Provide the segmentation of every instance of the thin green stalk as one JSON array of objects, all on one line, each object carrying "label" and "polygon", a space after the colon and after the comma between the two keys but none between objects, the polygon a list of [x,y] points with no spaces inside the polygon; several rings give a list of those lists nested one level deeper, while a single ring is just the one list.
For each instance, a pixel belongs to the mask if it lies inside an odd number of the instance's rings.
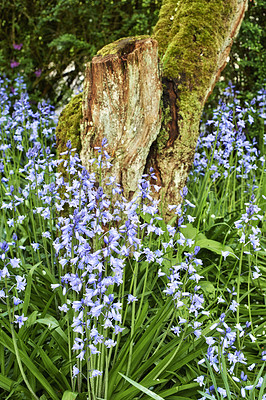
[{"label": "thin green stalk", "polygon": [[[34,398],[34,399],[39,400],[39,399],[34,392],[28,380],[24,371],[22,363],[20,358],[19,351],[17,346],[17,342],[14,329],[11,312],[9,300],[8,295],[6,298],[7,303],[7,307],[10,325],[11,330],[12,338],[13,343],[17,361],[19,368],[20,372],[25,383],[30,392]],[[5,276],[5,284],[6,290],[8,293],[7,281]]]},{"label": "thin green stalk", "polygon": [[106,353],[106,357],[105,362],[106,368],[104,372],[104,398],[107,400],[108,388],[109,369],[108,366],[109,368],[109,362],[107,354]]},{"label": "thin green stalk", "polygon": [[[132,307],[131,325],[130,336],[132,340],[134,334],[135,328],[135,316],[136,306],[134,301],[133,300]],[[136,294],[137,281],[138,269],[138,264],[136,261],[133,276],[133,296],[137,295]],[[133,342],[131,339],[129,351],[128,362],[127,366],[126,375],[130,374],[129,373],[132,359],[133,347]]]},{"label": "thin green stalk", "polygon": [[[242,266],[243,260],[244,247],[244,243],[242,243],[241,248],[239,263],[238,275],[237,284],[237,300],[236,300],[238,304],[237,309],[237,324],[239,324],[240,320],[240,313],[239,309],[240,307],[239,303],[240,295],[241,277]],[[238,346],[240,346],[239,331],[238,329],[237,331],[237,338]]]}]

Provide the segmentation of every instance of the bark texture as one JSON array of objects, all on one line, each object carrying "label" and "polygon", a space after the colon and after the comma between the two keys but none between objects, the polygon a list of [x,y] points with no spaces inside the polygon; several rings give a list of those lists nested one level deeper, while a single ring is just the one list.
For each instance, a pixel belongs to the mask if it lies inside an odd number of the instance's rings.
[{"label": "bark texture", "polygon": [[126,196],[131,196],[136,190],[138,182],[143,173],[150,147],[158,135],[161,126],[160,101],[162,93],[162,87],[159,74],[158,59],[158,49],[157,42],[150,38],[126,38],[107,46],[87,65],[83,98],[83,120],[81,126],[81,138],[82,148],[80,156],[83,165],[89,167],[88,159],[93,158],[93,150],[95,146],[99,146],[103,138],[107,138],[112,153],[110,154],[113,160],[112,175],[116,176],[123,189]]}]

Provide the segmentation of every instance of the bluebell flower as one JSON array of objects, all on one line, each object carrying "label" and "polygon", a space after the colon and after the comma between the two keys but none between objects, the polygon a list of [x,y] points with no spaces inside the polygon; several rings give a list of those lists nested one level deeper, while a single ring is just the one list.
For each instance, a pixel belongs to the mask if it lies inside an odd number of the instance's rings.
[{"label": "bluebell flower", "polygon": [[21,316],[17,315],[15,315],[15,321],[13,322],[18,323],[19,328],[21,328],[24,324],[24,323],[28,318],[24,316],[24,312]]}]

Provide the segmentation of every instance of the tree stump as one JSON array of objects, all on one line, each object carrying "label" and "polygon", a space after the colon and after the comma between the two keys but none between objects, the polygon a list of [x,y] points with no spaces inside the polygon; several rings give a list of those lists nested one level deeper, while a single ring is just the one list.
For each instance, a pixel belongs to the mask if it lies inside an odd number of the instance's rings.
[{"label": "tree stump", "polygon": [[82,148],[80,156],[83,165],[89,168],[89,159],[93,158],[93,151],[95,146],[99,146],[104,137],[108,140],[110,157],[115,160],[112,170],[112,175],[116,176],[118,182],[122,187],[126,197],[131,197],[137,188],[138,182],[144,171],[150,148],[160,131],[161,123],[160,101],[162,93],[162,87],[159,70],[158,59],[158,49],[157,42],[150,38],[131,38],[121,39],[102,49],[100,53],[87,65],[83,97],[83,119],[81,125],[81,138]]}]

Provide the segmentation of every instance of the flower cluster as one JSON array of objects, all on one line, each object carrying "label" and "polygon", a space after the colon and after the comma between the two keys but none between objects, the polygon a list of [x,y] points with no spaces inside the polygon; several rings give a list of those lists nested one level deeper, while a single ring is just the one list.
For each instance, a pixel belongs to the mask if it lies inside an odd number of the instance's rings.
[{"label": "flower cluster", "polygon": [[240,101],[235,97],[234,88],[231,84],[226,93],[228,94],[225,102],[221,102],[219,106],[213,113],[213,118],[204,125],[200,136],[198,140],[194,161],[193,179],[198,180],[200,176],[205,174],[207,166],[210,168],[210,174],[213,181],[222,182],[228,177],[232,177],[238,179],[246,179],[251,177],[251,181],[258,171],[258,158],[262,167],[265,165],[265,155],[258,150],[258,138],[249,139],[249,130],[251,129],[255,119],[259,117],[265,119],[265,114],[266,94],[265,90],[261,90],[256,98],[253,99],[250,104],[246,102],[245,107],[240,107]]},{"label": "flower cluster", "polygon": [[[242,342],[256,343],[256,337],[252,334],[253,330],[251,326],[251,322],[247,321],[244,326],[240,323],[234,324],[226,322],[226,316],[228,320],[230,311],[235,313],[239,305],[234,298],[236,296],[235,287],[232,291],[228,290],[231,294],[231,301],[227,312],[220,315],[219,320],[210,327],[211,336],[205,336],[205,340],[208,347],[205,357],[198,362],[199,365],[204,366],[211,374],[216,373],[217,378],[217,382],[208,387],[206,375],[201,375],[194,380],[205,387],[205,394],[209,395],[219,394],[223,399],[238,393],[244,398],[247,398],[247,393],[259,389],[263,383],[263,378],[261,375],[254,383],[250,374],[256,366],[255,362],[249,363],[243,351]],[[224,375],[228,374],[233,385],[230,383],[230,394]],[[263,350],[261,353],[262,360],[265,360],[265,353]],[[220,302],[226,303],[226,300],[220,298]],[[208,397],[203,396],[200,400],[206,400]]]},{"label": "flower cluster", "polygon": [[[240,216],[242,217],[234,223],[236,228],[238,230],[240,238],[239,242],[244,244],[245,248],[250,243],[255,252],[260,250],[260,240],[261,230],[258,226],[258,222],[263,220],[263,216],[260,212],[261,210],[255,203],[256,200],[253,194],[249,203],[245,203],[246,208],[246,212]],[[245,252],[248,253],[250,252]]]},{"label": "flower cluster", "polygon": [[[38,168],[43,168],[43,163],[47,161],[51,152],[50,145],[54,140],[54,117],[50,106],[44,103],[39,104],[36,112],[32,111],[22,78],[16,77],[14,87],[10,86],[10,80],[1,78],[0,83],[1,100],[0,104],[2,136],[0,146],[0,152],[1,200],[0,206],[6,226],[1,235],[1,258],[0,265],[1,299],[6,304],[12,303],[16,312],[22,309],[24,292],[27,284],[27,278],[24,266],[27,261],[27,251],[31,246],[34,250],[38,244],[33,242],[26,246],[26,238],[21,236],[19,232],[24,231],[31,219],[24,211],[29,208],[32,198],[30,194],[33,184],[27,184],[27,180],[33,181],[38,179],[42,182]],[[21,328],[27,319],[23,313],[19,314],[14,313],[14,322]],[[47,147],[45,160],[37,159],[43,152],[45,143]],[[19,174],[23,175],[23,184],[19,186]]]}]

